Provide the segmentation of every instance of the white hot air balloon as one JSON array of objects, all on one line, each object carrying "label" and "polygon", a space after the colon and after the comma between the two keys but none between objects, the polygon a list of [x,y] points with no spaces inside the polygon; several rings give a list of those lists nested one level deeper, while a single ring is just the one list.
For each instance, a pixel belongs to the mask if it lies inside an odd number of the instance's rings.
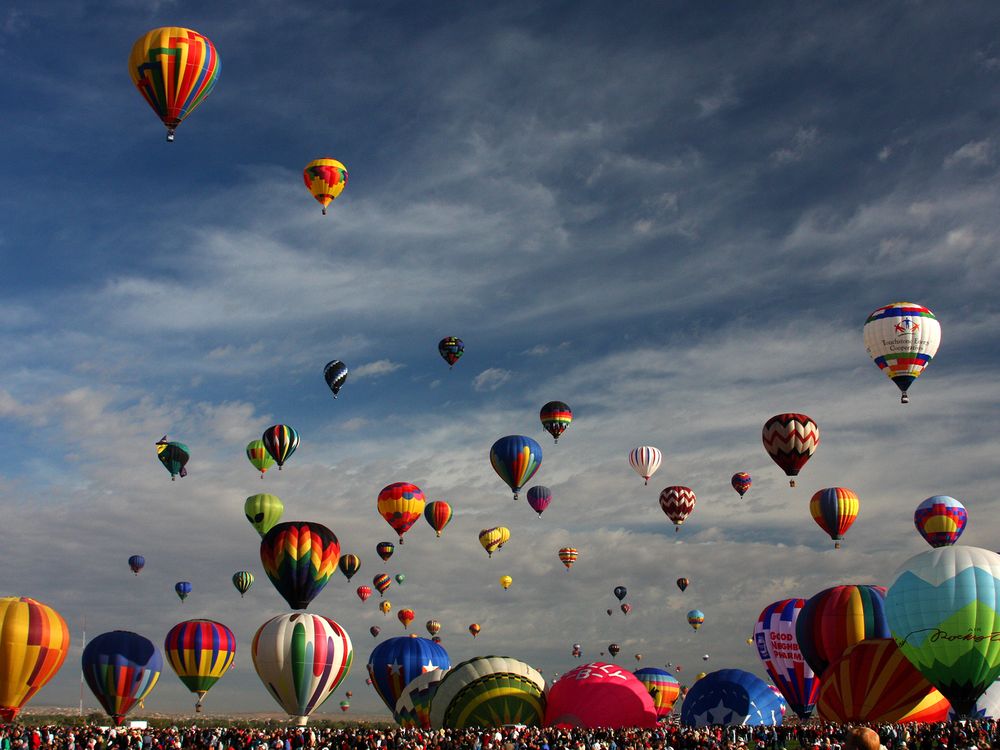
[{"label": "white hot air balloon", "polygon": [[935,356],[941,340],[941,327],[933,313],[923,305],[907,302],[895,302],[876,310],[869,315],[863,330],[865,347],[876,364],[895,383],[902,393],[900,402],[908,404],[908,388]]},{"label": "white hot air balloon", "polygon": [[629,455],[629,462],[632,467],[643,478],[648,486],[648,481],[657,471],[660,467],[662,460],[662,454],[660,450],[651,446],[641,446],[632,450]]}]

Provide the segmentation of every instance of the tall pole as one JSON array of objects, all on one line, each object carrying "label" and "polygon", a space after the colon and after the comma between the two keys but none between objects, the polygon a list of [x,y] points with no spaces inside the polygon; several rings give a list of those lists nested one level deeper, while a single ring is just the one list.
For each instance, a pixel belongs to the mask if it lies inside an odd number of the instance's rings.
[{"label": "tall pole", "polygon": [[[80,691],[79,714],[82,718],[83,714],[84,684],[83,672],[81,668],[80,677]],[[86,645],[86,617],[84,613],[83,620],[83,631],[81,643],[81,651]]]}]

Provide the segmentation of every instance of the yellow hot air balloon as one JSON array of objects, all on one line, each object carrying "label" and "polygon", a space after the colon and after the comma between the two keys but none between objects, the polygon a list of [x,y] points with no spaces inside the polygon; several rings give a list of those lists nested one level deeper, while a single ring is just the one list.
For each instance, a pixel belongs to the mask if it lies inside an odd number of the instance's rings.
[{"label": "yellow hot air balloon", "polygon": [[348,173],[343,163],[331,158],[322,158],[311,161],[305,168],[303,175],[305,184],[315,199],[323,206],[322,213],[326,215],[328,205],[340,195],[347,183]]},{"label": "yellow hot air balloon", "polygon": [[391,611],[392,606],[390,600],[385,600],[380,603],[379,607],[381,611],[384,615]]},{"label": "yellow hot air balloon", "polygon": [[21,709],[58,671],[66,658],[70,644],[69,629],[60,614],[46,605],[29,598],[5,597],[0,599],[0,718],[7,722],[12,722]]},{"label": "yellow hot air balloon", "polygon": [[510,538],[510,532],[508,528],[504,527],[492,527],[494,528],[483,529],[479,534],[479,541],[490,557],[492,553],[504,545]]},{"label": "yellow hot air balloon", "polygon": [[499,581],[504,590],[507,590],[511,585],[513,580],[509,575],[505,575],[500,577]]}]

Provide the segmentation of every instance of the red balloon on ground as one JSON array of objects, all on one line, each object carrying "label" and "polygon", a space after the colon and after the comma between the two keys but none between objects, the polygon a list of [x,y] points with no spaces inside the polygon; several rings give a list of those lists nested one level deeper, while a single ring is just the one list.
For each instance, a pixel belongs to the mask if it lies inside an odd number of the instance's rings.
[{"label": "red balloon on ground", "polygon": [[645,686],[630,672],[613,664],[595,662],[578,667],[560,677],[549,689],[544,725],[551,726],[596,728],[600,727],[613,728],[632,727],[655,728],[657,724],[657,711],[653,700]]}]

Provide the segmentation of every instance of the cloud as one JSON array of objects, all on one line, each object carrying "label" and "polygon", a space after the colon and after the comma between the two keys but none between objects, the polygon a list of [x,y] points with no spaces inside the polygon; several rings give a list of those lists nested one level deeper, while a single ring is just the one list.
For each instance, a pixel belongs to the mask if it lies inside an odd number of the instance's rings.
[{"label": "cloud", "polygon": [[401,363],[393,362],[387,358],[364,364],[355,368],[350,371],[350,375],[354,380],[370,377],[377,377],[391,373],[405,366]]},{"label": "cloud", "polygon": [[944,162],[944,167],[954,167],[963,163],[975,166],[986,166],[993,163],[995,150],[992,138],[976,141],[968,142],[947,157]]},{"label": "cloud", "polygon": [[474,389],[479,392],[494,391],[509,381],[512,375],[511,371],[500,368],[489,368],[479,373],[474,379],[473,382]]},{"label": "cloud", "polygon": [[811,152],[813,148],[819,141],[819,131],[816,127],[804,128],[798,129],[794,135],[791,144],[777,149],[771,152],[770,157],[775,164],[783,165],[798,162]]}]

